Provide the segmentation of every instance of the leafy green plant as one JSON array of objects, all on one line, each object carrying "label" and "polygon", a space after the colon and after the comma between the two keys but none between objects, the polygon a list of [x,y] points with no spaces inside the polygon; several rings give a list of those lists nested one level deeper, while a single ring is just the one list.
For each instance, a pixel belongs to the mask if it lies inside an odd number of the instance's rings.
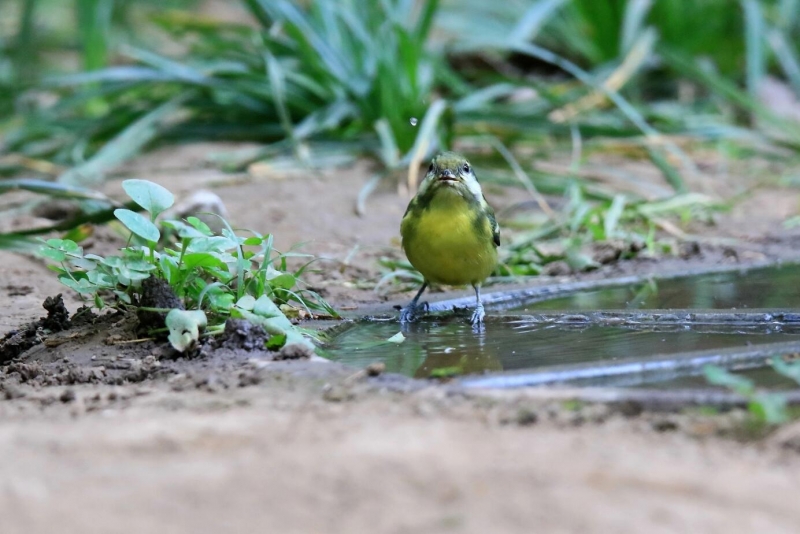
[{"label": "leafy green plant", "polygon": [[619,258],[627,259],[643,252],[655,256],[677,252],[676,243],[684,239],[684,235],[665,235],[661,229],[667,227],[674,233],[678,228],[670,222],[676,218],[684,221],[708,218],[715,205],[708,197],[696,194],[677,195],[661,201],[645,201],[618,194],[610,198],[599,198],[593,195],[588,195],[583,187],[575,182],[567,191],[568,200],[563,210],[554,217],[541,223],[535,223],[535,229],[511,232],[501,250],[503,262],[498,274],[513,275],[537,274],[543,265],[556,261],[565,261],[576,271],[597,267],[597,263],[582,250],[590,245],[608,243],[620,250]]},{"label": "leafy green plant", "polygon": [[785,396],[778,393],[761,392],[756,389],[754,382],[746,377],[732,373],[718,366],[706,365],[703,369],[706,380],[713,385],[722,386],[748,399],[748,410],[757,422],[772,425],[780,424],[790,420]]},{"label": "leafy green plant", "polygon": [[178,240],[173,244],[166,243],[155,219],[173,204],[173,195],[163,187],[145,180],[125,180],[122,185],[128,195],[147,215],[123,208],[115,210],[114,215],[131,233],[130,243],[117,255],[105,257],[85,252],[76,242],[68,239],[47,239],[41,247],[40,254],[56,263],[51,266],[62,283],[89,299],[99,308],[109,305],[122,308],[141,306],[142,282],[152,276],[166,281],[185,307],[195,313],[171,310],[167,325],[175,324],[171,331],[171,340],[176,348],[183,349],[189,346],[183,334],[190,331],[190,340],[196,341],[198,327],[208,314],[210,329],[219,328],[228,317],[243,318],[260,325],[269,333],[287,343],[305,342],[284,312],[297,312],[296,306],[337,317],[336,313],[317,293],[301,287],[300,276],[310,262],[291,273],[287,266],[288,257],[307,257],[299,254],[279,254],[272,248],[273,236],[254,233],[248,237],[238,236],[225,220],[220,219],[224,227],[220,233],[212,232],[208,225],[196,217],[163,221],[161,227],[173,233]]}]

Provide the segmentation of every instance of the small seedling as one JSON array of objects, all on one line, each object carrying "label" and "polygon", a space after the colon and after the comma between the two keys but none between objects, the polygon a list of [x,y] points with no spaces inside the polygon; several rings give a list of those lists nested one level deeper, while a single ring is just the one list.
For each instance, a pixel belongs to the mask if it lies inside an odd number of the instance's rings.
[{"label": "small seedling", "polygon": [[176,236],[176,243],[162,244],[165,240],[155,219],[174,203],[173,195],[161,186],[145,180],[125,180],[122,185],[129,197],[144,210],[146,216],[127,209],[117,209],[114,216],[132,233],[128,245],[112,256],[88,254],[74,241],[67,239],[47,239],[39,250],[41,255],[56,263],[49,267],[56,272],[60,281],[94,303],[97,308],[108,306],[123,308],[140,306],[142,281],[152,276],[165,280],[188,311],[172,309],[167,316],[170,343],[181,352],[196,344],[200,331],[208,325],[209,331],[219,331],[228,317],[243,318],[260,325],[272,335],[270,348],[278,349],[284,344],[300,343],[312,346],[281,310],[281,306],[299,305],[311,314],[313,310],[337,317],[337,313],[315,292],[301,288],[300,276],[311,260],[294,272],[289,271],[286,260],[290,257],[309,258],[299,254],[281,254],[273,250],[273,236],[254,233],[248,237],[238,236],[225,220],[221,218],[224,228],[220,233],[212,232],[208,225],[196,217],[163,221],[160,226]]},{"label": "small seedling", "polygon": [[753,381],[746,377],[734,374],[718,366],[706,365],[703,369],[706,380],[713,385],[722,386],[748,399],[748,410],[757,422],[772,425],[782,424],[790,420],[788,415],[786,397],[778,393],[761,392],[757,390]]}]

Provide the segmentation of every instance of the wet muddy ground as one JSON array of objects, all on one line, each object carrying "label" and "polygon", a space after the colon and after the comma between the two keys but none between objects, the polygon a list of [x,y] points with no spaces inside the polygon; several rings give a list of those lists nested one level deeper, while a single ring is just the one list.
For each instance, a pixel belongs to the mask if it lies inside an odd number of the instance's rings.
[{"label": "wet muddy ground", "polygon": [[[252,347],[254,333],[239,328],[193,359],[177,358],[163,344],[139,339],[133,317],[110,314],[73,318],[68,328],[46,335],[39,323],[25,334],[24,327],[46,315],[44,299],[62,293],[66,309],[74,315],[81,303],[58,283],[40,260],[0,252],[0,326],[5,336],[0,370],[0,511],[4,532],[216,532],[220,531],[343,532],[605,532],[744,531],[795,532],[800,519],[796,496],[800,486],[800,426],[793,424],[766,435],[748,428],[741,410],[712,414],[694,408],[683,413],[644,409],[635,403],[590,404],[550,400],[529,393],[469,394],[438,384],[341,364],[307,360],[279,361]],[[357,194],[369,173],[362,163],[351,169],[297,174],[273,171],[227,176],[207,167],[202,156],[220,147],[194,146],[149,154],[124,170],[124,175],[149,178],[168,187],[180,198],[201,187],[219,194],[236,226],[274,232],[280,247],[306,241],[306,250],[324,257],[323,272],[309,279],[334,304],[354,314],[388,310],[409,295],[377,296],[371,289],[379,276],[375,259],[397,253],[397,226],[407,201],[390,185],[372,195],[363,218],[353,215]],[[710,226],[693,229],[704,238],[692,253],[656,261],[643,259],[609,264],[590,274],[542,277],[535,285],[574,280],[800,258],[800,236],[781,224],[799,208],[796,191],[765,186]],[[498,208],[515,202],[521,192],[493,187],[486,194]],[[107,229],[91,238],[96,251],[118,246],[120,238]],[[66,326],[61,308],[50,301],[52,324]],[[14,336],[34,345],[14,355]],[[109,182],[108,193],[119,193],[119,182]]]}]

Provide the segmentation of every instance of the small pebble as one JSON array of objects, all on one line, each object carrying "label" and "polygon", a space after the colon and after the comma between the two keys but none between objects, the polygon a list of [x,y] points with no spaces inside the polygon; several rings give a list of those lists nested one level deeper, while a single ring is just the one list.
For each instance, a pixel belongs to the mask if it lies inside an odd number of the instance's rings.
[{"label": "small pebble", "polygon": [[73,389],[65,389],[59,397],[59,400],[63,403],[68,403],[73,401],[76,399],[76,395]]},{"label": "small pebble", "polygon": [[365,370],[368,376],[375,377],[380,375],[385,372],[386,368],[385,363],[381,362],[373,362],[366,367]]}]

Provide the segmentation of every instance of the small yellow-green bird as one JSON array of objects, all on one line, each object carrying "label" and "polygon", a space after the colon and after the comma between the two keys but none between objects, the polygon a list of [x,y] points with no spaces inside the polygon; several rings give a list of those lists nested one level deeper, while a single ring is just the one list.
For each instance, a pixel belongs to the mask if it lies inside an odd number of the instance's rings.
[{"label": "small yellow-green bird", "polygon": [[409,261],[424,276],[424,283],[409,305],[401,310],[400,320],[404,323],[413,321],[428,305],[417,302],[429,283],[456,286],[471,284],[475,290],[477,304],[470,322],[476,326],[482,324],[485,314],[480,293],[481,283],[493,272],[498,260],[497,248],[500,244],[499,228],[493,210],[486,201],[471,165],[462,155],[446,151],[433,159],[415,197],[411,200],[401,223],[402,246]]}]

